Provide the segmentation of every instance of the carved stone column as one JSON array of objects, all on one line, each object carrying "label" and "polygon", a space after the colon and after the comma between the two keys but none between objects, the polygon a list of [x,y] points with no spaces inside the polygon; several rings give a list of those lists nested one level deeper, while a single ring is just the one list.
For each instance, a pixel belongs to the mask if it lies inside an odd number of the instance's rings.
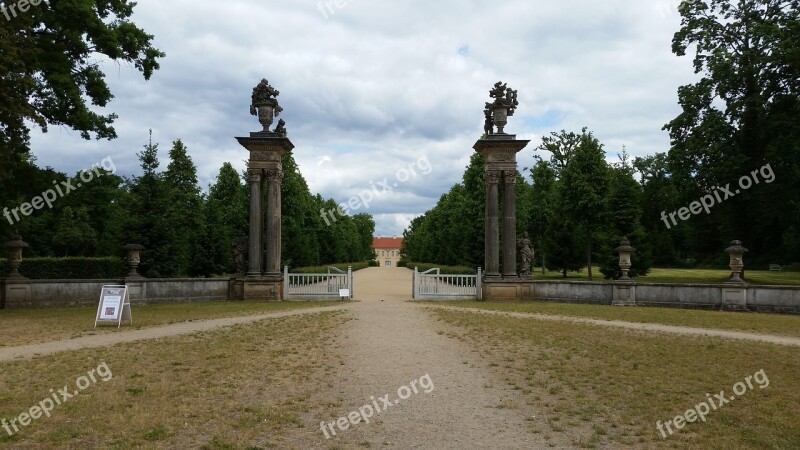
[{"label": "carved stone column", "polygon": [[283,176],[283,172],[281,168],[271,169],[266,171],[268,186],[267,239],[267,260],[266,275],[280,276],[281,272],[280,264],[281,254],[281,223],[282,217],[281,188]]},{"label": "carved stone column", "polygon": [[261,251],[262,247],[262,236],[263,222],[262,207],[263,203],[262,199],[263,169],[249,169],[248,172],[250,184],[250,209],[249,232],[249,260],[247,277],[261,277],[262,273],[262,255]]},{"label": "carved stone column", "polygon": [[501,171],[495,170],[487,170],[485,177],[486,190],[485,233],[485,273],[487,277],[500,277],[499,252],[499,184],[501,177]]},{"label": "carved stone column", "polygon": [[516,224],[516,186],[517,170],[506,170],[504,173],[504,200],[503,245],[503,278],[518,277],[517,266],[517,254],[516,243],[517,239]]}]

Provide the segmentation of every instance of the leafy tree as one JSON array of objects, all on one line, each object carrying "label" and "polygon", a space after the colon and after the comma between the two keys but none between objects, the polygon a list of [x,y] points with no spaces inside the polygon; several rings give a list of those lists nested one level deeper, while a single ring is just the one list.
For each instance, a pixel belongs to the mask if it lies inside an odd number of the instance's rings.
[{"label": "leafy tree", "polygon": [[49,125],[66,126],[80,132],[82,138],[89,139],[92,133],[99,138],[111,139],[117,137],[113,125],[116,114],[101,115],[92,110],[91,106],[105,107],[113,97],[100,66],[101,55],[115,62],[131,64],[148,79],[159,66],[158,60],[166,55],[151,45],[153,37],[130,21],[135,3],[124,0],[76,0],[43,2],[10,20],[0,20],[0,67],[4,68],[0,78],[0,152],[0,158],[17,162],[27,154],[29,143],[29,129],[26,121],[33,122],[46,132]]},{"label": "leafy tree", "polygon": [[680,9],[682,23],[673,40],[673,52],[681,57],[693,50],[695,71],[701,78],[696,83],[680,87],[678,93],[682,113],[665,126],[672,140],[670,155],[675,174],[684,186],[696,186],[694,190],[680,190],[694,200],[709,192],[716,186],[724,186],[771,163],[776,175],[776,182],[745,191],[713,209],[714,219],[698,228],[698,244],[708,246],[700,249],[706,255],[718,254],[725,243],[733,238],[744,240],[752,250],[751,256],[764,262],[774,257],[784,257],[784,243],[797,241],[794,233],[797,228],[798,206],[793,200],[800,192],[800,187],[794,182],[800,163],[798,139],[800,135],[800,63],[797,50],[800,46],[800,4],[795,0],[703,0],[683,3]]},{"label": "leafy tree", "polygon": [[592,134],[584,131],[571,159],[561,172],[561,181],[559,186],[561,205],[567,218],[572,226],[579,234],[585,247],[586,263],[589,279],[592,280],[592,255],[596,236],[603,226],[605,199],[608,187],[608,169],[602,145]]},{"label": "leafy tree", "polygon": [[234,266],[232,252],[232,246],[234,239],[248,234],[248,208],[246,198],[246,187],[242,182],[240,176],[230,163],[226,161],[221,168],[214,184],[209,189],[209,195],[204,215],[211,243],[209,258],[213,266],[213,273],[223,274],[234,272]]},{"label": "leafy tree", "polygon": [[361,256],[359,257],[358,261],[375,259],[376,255],[372,247],[372,243],[376,225],[372,215],[361,213],[353,216],[352,218],[358,230],[360,242],[360,246],[359,251]]},{"label": "leafy tree", "polygon": [[201,269],[209,258],[203,247],[204,235],[202,208],[204,200],[201,196],[197,178],[197,171],[185,145],[180,139],[174,141],[169,154],[170,162],[162,177],[167,198],[166,208],[160,212],[169,228],[169,238],[164,244],[169,257],[170,269],[167,275],[172,276],[194,276],[206,271]]}]

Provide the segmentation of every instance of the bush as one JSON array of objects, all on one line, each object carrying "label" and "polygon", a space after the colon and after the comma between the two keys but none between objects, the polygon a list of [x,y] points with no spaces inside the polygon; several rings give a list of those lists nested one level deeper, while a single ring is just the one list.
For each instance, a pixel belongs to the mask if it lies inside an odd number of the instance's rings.
[{"label": "bush", "polygon": [[336,268],[346,272],[349,265],[354,272],[368,267],[369,263],[365,261],[362,262],[334,264],[322,266],[316,266],[297,268],[290,268],[290,273],[328,273],[328,267],[336,267]]},{"label": "bush", "polygon": [[404,259],[398,260],[397,267],[408,267],[408,261]]},{"label": "bush", "polygon": [[420,273],[435,268],[439,268],[442,275],[453,275],[476,274],[477,270],[474,268],[463,266],[448,266],[424,263],[407,262],[407,267],[412,269],[416,266]]},{"label": "bush", "polygon": [[369,262],[368,260],[368,267],[379,267],[379,265],[378,261],[374,260],[370,260]]},{"label": "bush", "polygon": [[[34,258],[24,259],[19,269],[20,273],[24,276],[31,279],[122,279],[126,272],[124,263],[122,259],[115,257],[89,258],[78,257],[70,258]],[[7,276],[10,270],[6,259],[0,259],[0,277]]]}]

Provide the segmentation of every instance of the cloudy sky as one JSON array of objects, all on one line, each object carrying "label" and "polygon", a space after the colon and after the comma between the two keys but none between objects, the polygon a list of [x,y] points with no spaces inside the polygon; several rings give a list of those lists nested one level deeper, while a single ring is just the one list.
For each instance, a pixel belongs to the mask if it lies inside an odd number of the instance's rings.
[{"label": "cloudy sky", "polygon": [[224,161],[244,170],[247,153],[233,138],[261,128],[249,112],[251,90],[264,77],[282,93],[279,97],[297,162],[312,191],[341,202],[386,182],[392,188],[360,211],[375,216],[378,235],[400,235],[412,218],[425,212],[462,177],[476,139],[482,134],[483,108],[493,84],[501,79],[519,91],[520,106],[506,130],[533,141],[520,156],[520,168],[529,167],[542,135],[562,129],[578,131],[585,125],[604,143],[610,161],[625,147],[635,156],[667,151],[670,140],[661,127],[678,114],[677,87],[695,80],[689,57],[678,58],[670,52],[672,36],[680,25],[676,0],[503,0],[494,2],[467,0],[283,0],[140,0],[132,20],[154,36],[154,45],[168,55],[148,83],[132,66],[110,62],[102,64],[115,97],[108,110],[121,116],[115,123],[119,138],[113,141],[83,141],[77,133],[53,126],[48,134],[33,133],[32,147],[40,165],[72,173],[111,155],[121,176],[140,173],[136,154],[148,140],[148,128],[160,145],[163,169],[168,164],[167,151],[177,137],[186,142],[204,188],[213,181]]}]

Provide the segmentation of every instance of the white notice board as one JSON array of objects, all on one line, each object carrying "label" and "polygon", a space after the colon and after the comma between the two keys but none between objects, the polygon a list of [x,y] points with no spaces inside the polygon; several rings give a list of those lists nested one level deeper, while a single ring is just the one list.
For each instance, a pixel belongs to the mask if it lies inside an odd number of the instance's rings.
[{"label": "white notice board", "polygon": [[129,320],[132,325],[132,317],[130,303],[128,296],[127,286],[107,285],[102,287],[101,295],[96,315],[95,326],[99,323],[117,323],[119,329],[123,319]]}]

